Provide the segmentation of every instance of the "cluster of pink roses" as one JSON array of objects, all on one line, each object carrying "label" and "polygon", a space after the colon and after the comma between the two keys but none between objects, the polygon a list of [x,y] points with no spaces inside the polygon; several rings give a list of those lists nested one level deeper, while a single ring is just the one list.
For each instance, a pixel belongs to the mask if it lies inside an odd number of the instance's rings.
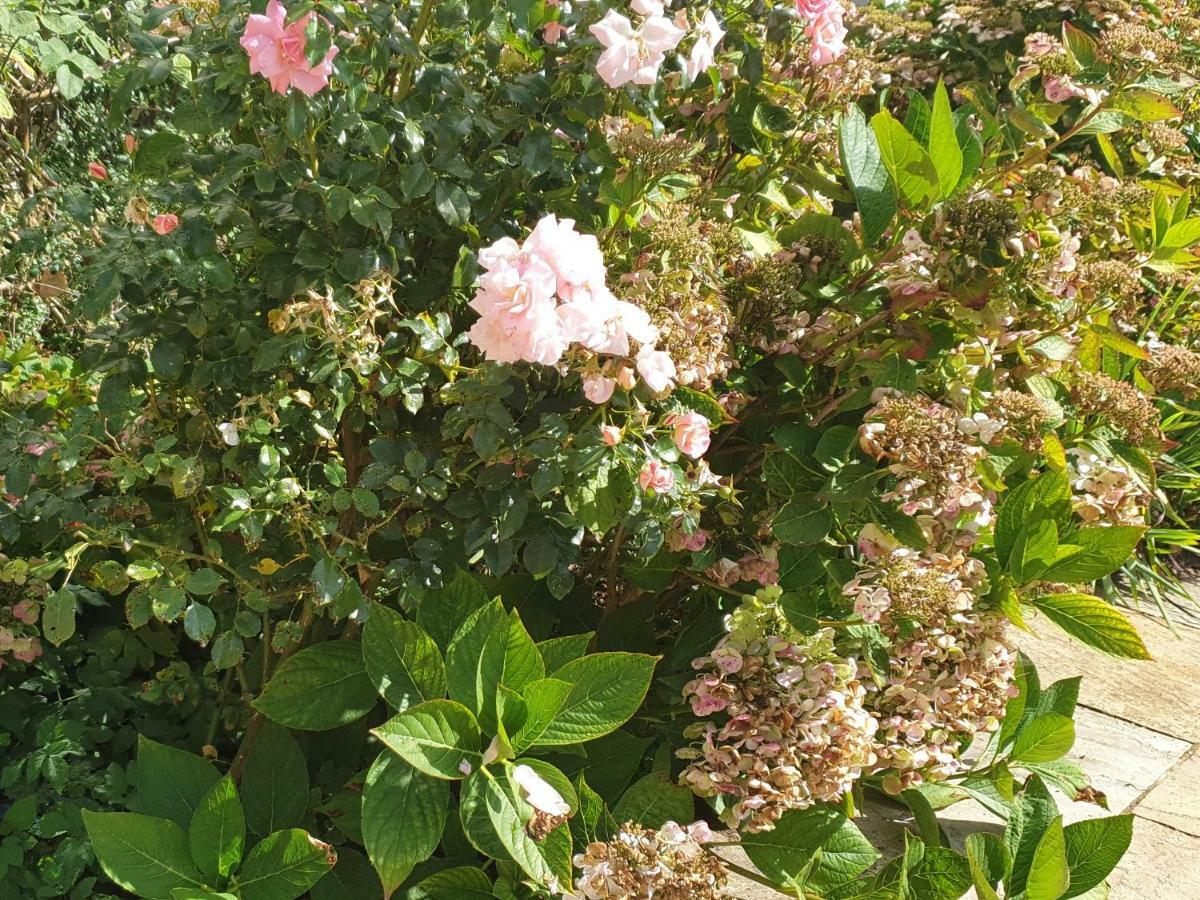
[{"label": "cluster of pink roses", "polygon": [[804,33],[811,41],[810,61],[813,66],[826,66],[838,59],[848,50],[844,41],[847,31],[844,22],[845,8],[839,0],[796,0],[796,7],[799,14],[809,20]]},{"label": "cluster of pink roses", "polygon": [[[686,11],[680,10],[671,18],[666,17],[664,3],[659,0],[632,0],[631,10],[644,18],[636,29],[628,17],[610,9],[603,18],[589,29],[605,48],[596,65],[597,72],[607,85],[614,88],[630,83],[645,85],[654,84],[667,53],[675,49],[685,38],[688,24]],[[684,63],[685,74],[692,81],[715,63],[715,52],[725,33],[715,15],[708,9],[696,26],[694,43]],[[556,29],[556,37],[562,32]]]},{"label": "cluster of pink roses", "polygon": [[[615,297],[606,285],[606,267],[596,237],[576,232],[573,221],[549,215],[540,220],[522,245],[511,238],[503,238],[478,253],[479,263],[485,271],[471,306],[481,317],[469,330],[469,339],[490,360],[509,363],[523,361],[549,365],[557,364],[572,344],[591,354],[620,358],[630,357],[637,342],[636,367],[646,385],[657,394],[674,385],[675,367],[668,354],[655,348],[659,332],[644,309]],[[613,376],[602,373],[589,375],[584,387],[592,402],[606,402],[617,385],[633,387],[632,372],[624,363]]]},{"label": "cluster of pink roses", "polygon": [[273,92],[285,94],[294,86],[308,96],[313,96],[327,85],[333,70],[332,61],[340,50],[331,45],[323,60],[311,66],[306,57],[307,38],[305,30],[314,13],[310,12],[287,25],[287,8],[277,0],[269,0],[265,15],[250,14],[240,43],[250,57],[250,72],[268,77]]}]

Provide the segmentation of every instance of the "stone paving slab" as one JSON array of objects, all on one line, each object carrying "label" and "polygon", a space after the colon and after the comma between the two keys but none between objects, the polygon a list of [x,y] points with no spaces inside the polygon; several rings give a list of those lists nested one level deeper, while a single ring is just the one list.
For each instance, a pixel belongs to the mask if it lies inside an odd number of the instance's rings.
[{"label": "stone paving slab", "polygon": [[[1200,753],[1192,752],[1153,787],[1137,805],[1136,810],[1139,817],[1150,820],[1196,838],[1200,839]],[[1200,897],[1200,883],[1196,894]]]},{"label": "stone paving slab", "polygon": [[1200,839],[1191,836],[1148,819],[1138,816],[1130,849],[1109,879],[1110,891],[1109,900],[1197,900],[1200,896]]},{"label": "stone paving slab", "polygon": [[1043,683],[1083,674],[1080,703],[1162,733],[1194,743],[1200,742],[1200,629],[1177,625],[1177,635],[1156,618],[1137,612],[1127,612],[1154,657],[1153,661],[1130,661],[1108,657],[1069,638],[1044,617],[1033,617],[1028,621],[1036,634],[1014,633],[1018,646],[1034,660]]}]

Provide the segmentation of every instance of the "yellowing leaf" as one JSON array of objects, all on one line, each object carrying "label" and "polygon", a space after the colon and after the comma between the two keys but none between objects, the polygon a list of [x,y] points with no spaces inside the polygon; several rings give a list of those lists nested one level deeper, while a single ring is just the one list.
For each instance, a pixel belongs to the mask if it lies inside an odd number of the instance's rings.
[{"label": "yellowing leaf", "polygon": [[264,576],[270,576],[274,574],[282,568],[276,561],[268,557],[262,559],[252,567],[255,571]]}]

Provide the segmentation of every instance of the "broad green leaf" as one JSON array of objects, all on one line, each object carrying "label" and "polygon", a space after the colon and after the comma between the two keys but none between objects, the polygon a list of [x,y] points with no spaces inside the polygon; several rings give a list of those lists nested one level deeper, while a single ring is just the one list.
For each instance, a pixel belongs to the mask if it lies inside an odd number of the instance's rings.
[{"label": "broad green leaf", "polygon": [[1024,482],[1006,493],[998,513],[995,531],[995,543],[1000,562],[1006,566],[1021,531],[1038,519],[1048,519],[1060,525],[1069,522],[1072,512],[1070,486],[1065,476],[1057,472],[1049,472],[1029,481]]},{"label": "broad green leaf", "polygon": [[365,670],[360,644],[355,641],[328,641],[299,651],[282,663],[253,705],[257,710],[270,719],[289,728],[314,731],[330,730],[352,722],[369,712],[377,703],[376,690]]},{"label": "broad green leaf", "polygon": [[883,161],[878,143],[861,110],[856,104],[848,108],[839,125],[839,147],[843,169],[853,191],[862,222],[864,244],[873,244],[885,233],[896,212],[896,193]]},{"label": "broad green leaf", "polygon": [[385,897],[390,897],[408,877],[416,865],[432,856],[441,840],[450,801],[450,790],[447,782],[424,775],[404,760],[390,752],[382,752],[372,765],[364,782],[362,810],[362,836],[370,859],[382,882]]},{"label": "broad green leaf", "polygon": [[934,96],[932,107],[928,147],[933,166],[936,171],[940,188],[939,199],[944,199],[950,196],[958,186],[963,168],[963,155],[956,132],[955,122],[944,82],[939,80]]},{"label": "broad green leaf", "polygon": [[311,900],[383,900],[384,896],[379,876],[366,857],[356,851],[343,846],[338,848],[338,857],[336,865],[313,887],[310,893]]},{"label": "broad green leaf", "polygon": [[938,846],[923,846],[920,860],[909,866],[906,874],[909,896],[923,900],[957,900],[965,895],[972,886],[971,867],[966,857],[950,848]]},{"label": "broad green leaf", "polygon": [[1129,848],[1133,835],[1134,817],[1131,813],[1098,819],[1086,820],[1068,825],[1064,830],[1065,851],[1070,877],[1068,890],[1061,896],[1067,898],[1081,896],[1103,882]]},{"label": "broad green leaf", "polygon": [[937,196],[939,185],[937,172],[929,155],[918,142],[890,112],[883,110],[871,118],[871,127],[875,135],[883,162],[905,204],[918,211],[927,208]]},{"label": "broad green leaf", "polygon": [[446,691],[446,675],[441,653],[431,637],[416,623],[406,620],[398,613],[380,604],[373,604],[363,632],[363,655],[367,672],[380,694],[396,710],[401,711],[427,700],[443,698]]},{"label": "broad green leaf", "polygon": [[1070,879],[1067,863],[1062,816],[1057,816],[1044,833],[1036,848],[1026,884],[1026,900],[1059,900],[1067,889]]},{"label": "broad green leaf", "polygon": [[1073,719],[1054,712],[1048,712],[1023,724],[1017,734],[1012,751],[1012,761],[1019,763],[1037,763],[1048,762],[1059,758],[1069,751],[1075,741],[1075,731]]},{"label": "broad green leaf", "polygon": [[1004,833],[1004,844],[1013,863],[1005,881],[1006,896],[1016,895],[1025,889],[1037,848],[1046,832],[1058,817],[1058,810],[1054,799],[1038,776],[1034,775],[1028,779],[1024,788],[1016,797]]},{"label": "broad green leaf", "polygon": [[304,894],[334,866],[338,857],[333,847],[312,837],[302,829],[289,829],[271,834],[252,849],[237,873],[235,881],[241,900],[294,900]]},{"label": "broad green leaf", "polygon": [[1146,529],[1140,526],[1086,527],[1075,532],[1061,545],[1064,553],[1068,546],[1079,548],[1067,555],[1060,552],[1059,559],[1040,575],[1042,580],[1072,584],[1089,583],[1114,572],[1129,559]]},{"label": "broad green leaf", "polygon": [[424,879],[406,891],[405,900],[495,900],[491,879],[479,868],[461,866],[442,870]]},{"label": "broad green leaf", "polygon": [[995,888],[1004,878],[1009,865],[1009,856],[1003,841],[999,836],[988,832],[980,832],[969,835],[965,841],[965,848],[975,890],[979,900],[999,900]]},{"label": "broad green leaf", "polygon": [[612,652],[589,654],[566,664],[555,673],[555,678],[573,684],[572,689],[561,709],[533,746],[552,746],[578,743],[603,736],[619,728],[637,711],[647,693],[657,657],[631,653]]},{"label": "broad green leaf", "polygon": [[634,821],[648,828],[658,829],[668,821],[686,823],[694,820],[694,796],[691,791],[658,773],[653,772],[642,777],[626,790],[613,808],[613,815],[619,822]]},{"label": "broad green leaf", "polygon": [[830,889],[851,880],[874,862],[880,855],[841,810],[825,807],[811,807],[784,813],[772,831],[742,834],[741,846],[758,870],[778,884],[786,884],[808,866],[813,856],[821,851],[809,872],[807,886],[814,890]]},{"label": "broad green leaf", "polygon": [[446,672],[449,696],[475,712],[484,730],[494,731],[496,723],[496,696],[501,684],[519,693],[529,683],[545,676],[544,665],[535,645],[516,612],[506,613],[501,602],[497,599],[473,613],[455,635],[447,651]]},{"label": "broad green leaf", "polygon": [[532,682],[526,686],[521,696],[525,706],[525,719],[517,731],[510,735],[510,741],[515,752],[519,753],[534,745],[562,709],[573,689],[573,684],[553,677]]},{"label": "broad green leaf", "polygon": [[779,540],[791,544],[808,544],[820,542],[826,537],[834,523],[834,515],[827,506],[814,506],[811,500],[805,501],[795,500],[785,505],[775,517],[772,526],[772,531]]},{"label": "broad green leaf", "polygon": [[417,609],[416,620],[441,649],[447,648],[452,638],[469,616],[476,610],[490,602],[488,594],[475,578],[461,568],[457,568],[441,588],[427,592]]},{"label": "broad green leaf", "polygon": [[1086,644],[1116,657],[1132,659],[1151,659],[1150,655],[1137,631],[1124,615],[1100,598],[1089,594],[1072,593],[1036,595],[1031,602],[1064,631]]},{"label": "broad green leaf", "polygon": [[420,771],[438,778],[460,780],[480,767],[481,760],[479,727],[471,711],[457,702],[448,700],[434,700],[415,706],[396,716],[372,731],[384,744]]},{"label": "broad green leaf", "polygon": [[133,769],[131,780],[136,792],[136,809],[145,815],[170,819],[182,828],[187,828],[202,799],[219,779],[220,775],[210,762],[199,756],[149,739],[139,734],[137,760]]},{"label": "broad green leaf", "polygon": [[1144,88],[1130,87],[1120,92],[1110,99],[1110,103],[1113,108],[1122,112],[1141,122],[1156,122],[1182,117],[1182,111],[1164,96]]},{"label": "broad green leaf", "polygon": [[595,633],[590,631],[583,633],[548,639],[537,643],[537,647],[543,659],[547,675],[553,675],[556,670],[567,663],[583,656],[594,637]]},{"label": "broad green leaf", "polygon": [[188,836],[192,857],[198,869],[208,878],[229,876],[242,859],[246,829],[242,806],[235,785],[226,775],[212,787],[202,799],[191,821]]},{"label": "broad green leaf", "polygon": [[477,849],[494,858],[511,857],[534,882],[545,885],[556,879],[559,884],[569,884],[572,877],[570,833],[566,825],[560,825],[538,842],[528,834],[526,827],[534,811],[516,792],[506,772],[493,773],[484,770],[475,772],[464,784],[460,804],[461,819],[466,836]]},{"label": "broad green leaf", "polygon": [[186,834],[180,826],[171,820],[134,813],[100,813],[84,809],[82,817],[92,848],[104,871],[114,883],[136,895],[151,900],[170,900],[174,888],[203,888],[203,877],[193,863]]},{"label": "broad green leaf", "polygon": [[285,727],[268,722],[258,735],[248,753],[240,787],[246,822],[252,831],[259,835],[265,835],[300,824],[308,808],[309,780],[306,758],[295,740]]}]

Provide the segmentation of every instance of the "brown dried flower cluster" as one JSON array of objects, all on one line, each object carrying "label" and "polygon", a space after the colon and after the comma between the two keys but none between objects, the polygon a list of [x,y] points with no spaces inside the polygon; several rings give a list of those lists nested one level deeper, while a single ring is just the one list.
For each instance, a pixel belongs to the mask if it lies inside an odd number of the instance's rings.
[{"label": "brown dried flower cluster", "polygon": [[1005,432],[1028,449],[1035,450],[1040,448],[1042,430],[1050,418],[1047,408],[1040,398],[1023,392],[1010,389],[1002,389],[995,392],[988,400],[983,411],[991,419],[1000,421],[1003,425]]},{"label": "brown dried flower cluster", "polygon": [[1158,391],[1178,390],[1190,400],[1200,394],[1200,354],[1181,346],[1160,343],[1151,346],[1149,356],[1144,369],[1147,378]]},{"label": "brown dried flower cluster", "polygon": [[1154,404],[1132,385],[1109,377],[1100,373],[1077,370],[1071,378],[1071,395],[1083,415],[1100,417],[1122,433],[1127,440],[1136,444],[1155,438],[1159,435],[1158,415]]},{"label": "brown dried flower cluster", "polygon": [[591,841],[584,852],[576,855],[573,862],[581,871],[567,900],[641,900],[648,897],[657,900],[714,900],[728,896],[725,889],[728,876],[723,861],[702,845],[714,838],[705,822],[699,821],[685,827],[669,821],[655,832],[632,822],[625,823],[610,841]]}]

